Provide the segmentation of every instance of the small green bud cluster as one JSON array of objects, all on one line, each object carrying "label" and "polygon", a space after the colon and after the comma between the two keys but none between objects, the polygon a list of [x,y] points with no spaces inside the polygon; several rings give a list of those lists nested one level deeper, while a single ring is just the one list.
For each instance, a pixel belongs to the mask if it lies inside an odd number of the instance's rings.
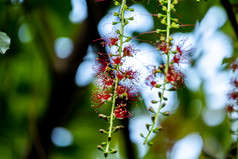
[{"label": "small green bud cluster", "polygon": [[[177,28],[175,29],[179,28],[178,19],[169,17],[167,17],[167,13],[174,12],[176,12],[175,5],[178,4],[178,0],[174,0],[169,6],[165,6],[168,4],[168,0],[159,0],[159,4],[160,3],[162,7],[162,11],[167,12],[164,14],[159,13],[157,17],[160,19],[161,24],[168,26],[169,25],[169,28]],[[162,32],[166,32],[168,30],[163,30],[157,29],[156,31],[158,34]],[[170,24],[167,24],[167,20],[168,18],[173,22]]]},{"label": "small green bud cluster", "polygon": [[[122,10],[122,6],[121,9],[120,13],[116,12],[113,13],[113,16],[115,16],[119,17],[120,21],[118,22],[112,22],[112,25],[115,25],[121,23],[122,21],[121,22],[122,16],[121,12]],[[134,20],[134,17],[130,17],[128,18],[124,18],[124,21],[122,25],[124,26],[128,24],[130,23],[128,22]],[[127,11],[134,12],[134,8],[130,8],[125,4],[123,4],[123,10]],[[116,6],[119,5],[121,6],[120,2],[116,0],[114,0],[114,3]]]}]

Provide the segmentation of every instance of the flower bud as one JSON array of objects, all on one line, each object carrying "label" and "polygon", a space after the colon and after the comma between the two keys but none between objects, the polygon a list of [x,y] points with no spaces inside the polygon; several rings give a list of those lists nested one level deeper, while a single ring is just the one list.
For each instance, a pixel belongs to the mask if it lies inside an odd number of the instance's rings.
[{"label": "flower bud", "polygon": [[141,132],[140,135],[142,138],[145,138],[143,134]]},{"label": "flower bud", "polygon": [[163,14],[158,13],[158,18],[160,18],[164,15]]},{"label": "flower bud", "polygon": [[169,87],[168,91],[175,91],[176,89],[176,87],[174,86],[170,88]]},{"label": "flower bud", "polygon": [[120,4],[118,1],[115,1],[114,3],[116,6]]},{"label": "flower bud", "polygon": [[151,103],[154,104],[158,103],[158,101],[154,100],[152,100]]},{"label": "flower bud", "polygon": [[114,154],[118,152],[116,151],[118,150],[114,149],[113,150],[109,152],[112,154]]},{"label": "flower bud", "polygon": [[117,34],[120,34],[120,30],[118,28],[117,30]]},{"label": "flower bud", "polygon": [[171,27],[172,28],[177,28],[175,29],[179,28],[179,24],[177,24],[174,22],[172,22]]},{"label": "flower bud", "polygon": [[162,31],[160,29],[156,29],[156,33],[158,34]]},{"label": "flower bud", "polygon": [[104,150],[101,145],[98,145],[97,148],[98,149],[101,151],[105,151]]},{"label": "flower bud", "polygon": [[99,114],[99,117],[107,121],[108,119],[108,117],[107,116],[103,114]]},{"label": "flower bud", "polygon": [[153,129],[153,133],[158,133],[161,129],[162,131],[162,126],[158,126],[157,128]]},{"label": "flower bud", "polygon": [[107,133],[104,129],[100,129],[99,132],[105,134]]},{"label": "flower bud", "polygon": [[161,108],[165,107],[166,105],[166,103],[162,103],[162,107]]},{"label": "flower bud", "polygon": [[130,8],[129,11],[134,12],[134,8]]},{"label": "flower bud", "polygon": [[166,6],[163,6],[162,9],[163,11],[167,11],[167,10]]},{"label": "flower bud", "polygon": [[152,141],[148,141],[147,144],[148,146],[152,146],[153,144],[153,142]]},{"label": "flower bud", "polygon": [[149,105],[148,109],[150,112],[155,113],[154,109],[150,106]]},{"label": "flower bud", "polygon": [[126,38],[125,42],[129,42],[130,41],[132,37],[127,37],[127,40]]},{"label": "flower bud", "polygon": [[126,5],[124,5],[124,9],[127,10],[128,8],[128,6]]},{"label": "flower bud", "polygon": [[130,17],[130,18],[127,19],[129,20],[134,20],[134,17]]},{"label": "flower bud", "polygon": [[121,22],[112,22],[112,25],[116,25],[117,24]]},{"label": "flower bud", "polygon": [[[107,143],[108,142],[103,142],[102,141],[101,146],[105,146]],[[100,146],[100,145],[99,144],[99,146]]]},{"label": "flower bud", "polygon": [[162,86],[160,84],[156,84],[155,86],[156,88],[160,88]]},{"label": "flower bud", "polygon": [[113,132],[117,132],[119,130],[124,128],[124,126],[122,125],[121,125],[114,127],[114,128]]},{"label": "flower bud", "polygon": [[165,116],[169,116],[170,114],[170,112],[168,111],[161,113]]},{"label": "flower bud", "polygon": [[165,68],[164,66],[165,65],[161,65],[158,67],[163,73]]},{"label": "flower bud", "polygon": [[108,154],[108,152],[104,152],[104,157],[107,158]]},{"label": "flower bud", "polygon": [[163,97],[163,98],[166,102],[168,99],[167,97]]},{"label": "flower bud", "polygon": [[161,98],[162,94],[159,90],[158,94],[159,98]]},{"label": "flower bud", "polygon": [[155,115],[152,115],[151,118],[151,119],[153,123],[155,119]]},{"label": "flower bud", "polygon": [[119,16],[119,13],[115,12],[113,12],[113,16]]},{"label": "flower bud", "polygon": [[149,127],[152,125],[147,123],[146,126],[147,130],[149,130]]},{"label": "flower bud", "polygon": [[165,41],[165,36],[160,36],[160,40],[162,41]]},{"label": "flower bud", "polygon": [[166,24],[166,20],[164,19],[162,19],[161,22],[161,24]]}]

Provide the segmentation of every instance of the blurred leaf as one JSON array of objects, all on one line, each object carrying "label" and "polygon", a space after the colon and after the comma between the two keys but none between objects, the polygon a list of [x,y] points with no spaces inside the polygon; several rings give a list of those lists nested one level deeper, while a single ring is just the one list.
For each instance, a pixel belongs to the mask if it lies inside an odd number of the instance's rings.
[{"label": "blurred leaf", "polygon": [[5,54],[5,52],[9,49],[10,43],[10,39],[7,35],[6,33],[2,32],[0,32],[0,53]]}]

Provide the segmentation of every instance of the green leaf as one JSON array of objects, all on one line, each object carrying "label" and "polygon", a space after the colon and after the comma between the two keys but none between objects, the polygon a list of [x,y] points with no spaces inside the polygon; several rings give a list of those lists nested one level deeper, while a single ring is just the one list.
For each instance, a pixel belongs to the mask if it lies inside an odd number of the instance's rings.
[{"label": "green leaf", "polygon": [[0,31],[0,53],[5,54],[5,52],[9,49],[10,43],[10,39],[7,35],[6,33]]}]

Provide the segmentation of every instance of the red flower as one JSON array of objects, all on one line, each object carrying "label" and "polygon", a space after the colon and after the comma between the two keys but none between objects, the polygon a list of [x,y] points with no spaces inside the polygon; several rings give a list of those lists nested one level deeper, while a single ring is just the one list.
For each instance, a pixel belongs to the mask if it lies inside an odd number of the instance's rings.
[{"label": "red flower", "polygon": [[168,71],[166,75],[167,81],[174,85],[179,85],[184,83],[184,75],[179,71],[175,69],[173,65],[170,65]]},{"label": "red flower", "polygon": [[110,47],[114,45],[117,45],[117,43],[119,39],[116,37],[114,38],[110,38],[109,44],[109,48]]},{"label": "red flower", "polygon": [[177,53],[173,58],[172,62],[175,63],[177,63],[179,66],[179,62],[180,64],[183,60],[184,63],[185,60],[189,62],[192,61],[184,54],[189,52],[192,50],[182,50],[181,47],[177,46],[176,45],[176,49]]},{"label": "red flower", "polygon": [[100,74],[98,75],[96,80],[95,83],[97,86],[103,88],[101,89],[106,89],[111,88],[114,84],[114,78],[108,74],[107,74],[103,73],[105,74]]},{"label": "red flower", "polygon": [[93,107],[98,108],[102,105],[107,101],[111,100],[112,94],[108,91],[100,91],[96,90],[93,92],[92,99],[93,103],[94,103]]},{"label": "red flower", "polygon": [[182,51],[180,47],[178,46],[176,46],[176,49],[180,55],[182,55]]},{"label": "red flower", "polygon": [[120,70],[117,74],[117,78],[119,79],[120,82],[124,77],[122,70],[121,72]]},{"label": "red flower", "polygon": [[118,106],[114,111],[114,113],[117,119],[121,119],[129,117],[133,114],[129,113],[125,107],[127,105],[123,104],[122,104]]},{"label": "red flower", "polygon": [[233,86],[237,88],[238,88],[238,80],[236,79],[232,79],[231,82],[232,86]]},{"label": "red flower", "polygon": [[227,105],[225,108],[227,112],[231,113],[235,111],[234,106],[235,105]]},{"label": "red flower", "polygon": [[107,44],[109,47],[115,46],[114,45],[116,46],[118,43],[119,38],[117,37],[111,37],[109,38],[105,38],[106,41],[105,42],[101,42],[101,43],[104,48]]},{"label": "red flower", "polygon": [[159,50],[164,51],[162,52],[166,53],[168,52],[167,43],[165,42],[161,42],[163,43],[159,44]]},{"label": "red flower", "polygon": [[121,59],[123,59],[121,57],[117,56],[113,58],[112,59],[115,65],[122,65]]},{"label": "red flower", "polygon": [[153,76],[155,75],[151,75],[147,77],[145,83],[146,85],[151,87],[152,88],[157,86],[157,81],[155,77]]},{"label": "red flower", "polygon": [[231,63],[230,66],[230,67],[234,73],[238,68],[238,62],[236,61],[235,61]]},{"label": "red flower", "polygon": [[179,64],[180,60],[180,56],[179,55],[175,55],[173,58],[173,62]]},{"label": "red flower", "polygon": [[136,50],[133,49],[131,45],[124,47],[123,52],[123,57],[129,56],[127,57],[133,57],[133,55],[134,55]]},{"label": "red flower", "polygon": [[238,98],[238,92],[231,92],[229,93],[228,94],[228,98],[233,100],[237,100]]},{"label": "red flower", "polygon": [[116,91],[117,95],[121,98],[126,97],[128,96],[127,92],[127,88],[124,86],[119,85],[118,87],[117,85]]},{"label": "red flower", "polygon": [[93,67],[93,68],[95,72],[94,76],[96,76],[102,73],[107,71],[109,69],[109,65],[110,65],[108,57],[104,54],[102,53],[98,53],[99,57],[97,58],[96,59],[96,63]]}]

